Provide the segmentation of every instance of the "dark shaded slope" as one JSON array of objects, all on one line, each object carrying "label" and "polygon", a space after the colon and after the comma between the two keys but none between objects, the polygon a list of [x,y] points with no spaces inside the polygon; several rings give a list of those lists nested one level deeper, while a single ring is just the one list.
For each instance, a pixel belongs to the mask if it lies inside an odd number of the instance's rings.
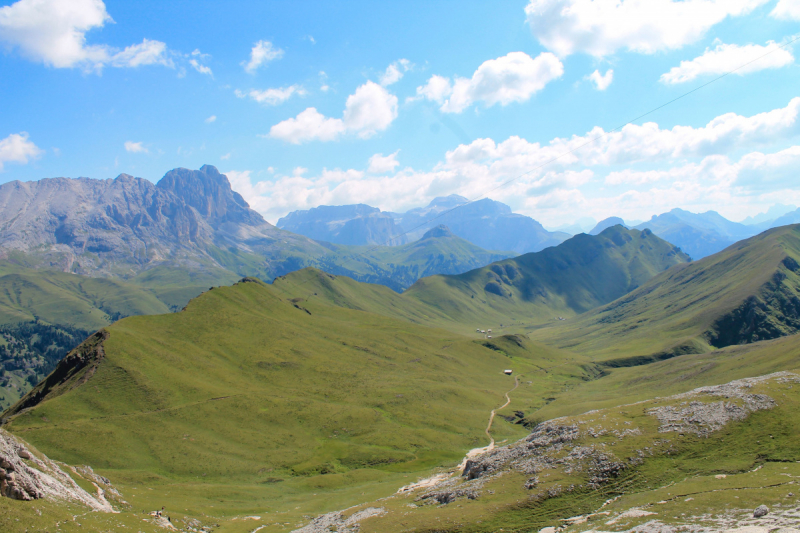
[{"label": "dark shaded slope", "polygon": [[420,280],[406,292],[406,296],[424,303],[456,320],[484,318],[499,322],[520,321],[541,323],[555,319],[558,315],[573,316],[613,300],[643,284],[656,274],[672,266],[687,261],[688,257],[673,246],[647,231],[628,230],[621,226],[614,226],[595,236],[580,234],[556,247],[496,263],[458,276],[434,276]]},{"label": "dark shaded slope", "polygon": [[646,231],[629,230],[617,225],[596,236],[581,234],[556,247],[502,261],[458,275],[450,276],[439,275],[422,278],[401,295],[387,295],[386,291],[308,270],[284,276],[274,284],[293,297],[321,297],[337,305],[370,311],[435,325],[463,333],[474,333],[477,327],[495,327],[500,324],[539,324],[550,323],[559,317],[570,317],[613,300],[635,288],[669,267],[687,261],[687,257],[670,244]]},{"label": "dark shaded slope", "polygon": [[800,256],[800,224],[774,229],[740,242],[713,256],[672,269],[654,278],[637,290],[568,324],[536,332],[539,338],[600,358],[613,358],[616,353],[624,352],[660,358],[687,353],[699,353],[713,348],[774,338],[800,331],[800,278],[798,264]]}]

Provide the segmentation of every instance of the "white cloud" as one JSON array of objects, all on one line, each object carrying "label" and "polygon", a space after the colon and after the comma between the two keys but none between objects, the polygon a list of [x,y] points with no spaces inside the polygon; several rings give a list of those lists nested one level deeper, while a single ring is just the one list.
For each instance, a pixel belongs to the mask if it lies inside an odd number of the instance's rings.
[{"label": "white cloud", "polygon": [[213,73],[210,67],[201,64],[197,59],[193,58],[189,60],[189,64],[199,73],[213,77]]},{"label": "white cloud", "polygon": [[329,118],[318,112],[316,108],[310,107],[300,113],[294,118],[290,118],[272,126],[269,133],[270,137],[283,140],[295,144],[300,144],[311,140],[330,141],[335,140],[346,131],[344,124],[341,119]]},{"label": "white cloud", "polygon": [[[337,205],[363,202],[390,211],[402,211],[427,204],[434,197],[456,193],[468,197],[479,197],[513,177],[522,177],[490,194],[493,199],[510,204],[514,210],[555,226],[587,214],[599,219],[614,215],[632,219],[643,219],[676,207],[701,211],[716,209],[735,217],[739,213],[757,213],[765,202],[800,202],[796,170],[800,165],[800,145],[772,153],[754,151],[754,146],[782,146],[800,134],[800,98],[795,98],[785,107],[747,117],[730,113],[716,117],[701,127],[681,126],[662,128],[654,123],[631,125],[608,135],[598,127],[584,134],[537,144],[515,136],[500,142],[487,138],[460,145],[445,153],[440,163],[425,171],[399,167],[396,154],[374,154],[366,172],[353,169],[326,169],[315,175],[308,172],[276,173],[267,180],[248,185],[248,191],[235,189],[272,222],[294,209],[306,209],[322,204]],[[339,129],[332,137],[346,134],[344,122],[319,116],[321,120],[335,121]],[[748,153],[735,161],[730,158],[744,150]],[[562,155],[554,164],[547,163]]]},{"label": "white cloud", "polygon": [[222,160],[229,160],[231,156],[231,154],[230,152],[220,156],[221,161]]},{"label": "white cloud", "polygon": [[210,116],[204,120],[204,122],[209,124],[215,122],[217,119],[216,115],[212,115]]},{"label": "white cloud", "polygon": [[394,172],[395,168],[400,165],[396,158],[399,150],[387,156],[383,156],[383,154],[375,154],[369,158],[369,166],[367,172],[373,174],[382,174]]},{"label": "white cloud", "polygon": [[793,136],[800,132],[798,117],[800,110],[800,97],[796,97],[785,107],[747,117],[731,113],[718,116],[702,127],[676,126],[671,129],[661,129],[656,123],[630,124],[617,131],[608,133],[598,126],[582,136],[577,135],[569,138],[555,138],[546,145],[531,143],[518,137],[511,137],[498,145],[492,139],[478,139],[469,144],[460,146],[446,154],[447,163],[456,166],[463,166],[490,161],[516,161],[518,168],[533,168],[558,157],[556,164],[560,166],[578,164],[589,166],[623,164],[645,161],[652,163],[661,160],[704,156],[767,143]]},{"label": "white cloud", "polygon": [[719,75],[737,69],[735,74],[742,75],[766,69],[783,67],[794,62],[794,57],[789,50],[779,47],[771,41],[765,46],[751,44],[743,46],[719,43],[714,49],[708,49],[701,55],[690,61],[681,61],[680,65],[671,69],[660,77],[660,81],[667,84],[674,84],[687,82],[693,80],[702,75],[715,74]]},{"label": "white cloud", "polygon": [[542,53],[534,59],[523,52],[511,52],[505,56],[487,61],[480,65],[471,78],[456,77],[451,85],[450,80],[436,75],[431,77],[425,86],[417,87],[417,95],[441,104],[441,111],[451,113],[459,113],[475,103],[482,102],[487,108],[499,103],[504,106],[514,102],[523,102],[528,100],[537,92],[541,90],[550,82],[561,77],[564,71],[563,65],[556,56],[550,53]]},{"label": "white cloud", "polygon": [[124,145],[125,150],[130,153],[149,153],[149,151],[144,147],[142,142],[138,142],[126,141]]},{"label": "white cloud", "polygon": [[772,16],[779,19],[800,20],[800,0],[779,0],[771,15]]},{"label": "white cloud", "polygon": [[397,116],[397,97],[388,92],[385,88],[373,82],[369,81],[356,89],[355,93],[348,97],[342,119],[326,117],[312,107],[306,109],[294,118],[288,119],[272,126],[268,136],[295,144],[313,140],[332,141],[347,133],[366,138],[386,129]]},{"label": "white cloud", "polygon": [[140,66],[158,64],[172,68],[174,68],[174,63],[167,55],[167,48],[165,43],[158,41],[144,39],[141,44],[128,46],[122,51],[111,56],[111,65],[117,67],[136,67]]},{"label": "white cloud", "polygon": [[12,162],[22,164],[27,164],[30,159],[34,159],[44,152],[36,146],[33,142],[29,140],[29,135],[25,132],[12,134],[0,141],[0,172],[4,167],[4,163]]},{"label": "white cloud", "polygon": [[580,52],[599,57],[607,56],[621,50],[650,54],[663,50],[678,49],[703,37],[710,28],[730,16],[744,15],[771,0],[531,0],[525,10],[532,32],[541,44],[561,57]]},{"label": "white cloud", "polygon": [[248,62],[243,62],[242,64],[247,72],[252,74],[256,72],[258,68],[276,59],[280,59],[284,54],[284,50],[274,47],[270,41],[259,40],[261,41],[256,42],[251,50],[250,59]]},{"label": "white cloud", "polygon": [[236,95],[241,98],[247,96],[261,104],[273,106],[281,104],[289,99],[294,95],[303,96],[308,93],[301,85],[293,85],[285,88],[272,88],[264,90],[251,89],[247,94],[240,91],[236,91]]},{"label": "white cloud", "polygon": [[591,74],[587,77],[594,85],[597,90],[602,91],[606,90],[612,82],[613,78],[613,70],[609,68],[604,75],[600,74],[599,70],[596,70]]},{"label": "white cloud", "polygon": [[391,85],[402,79],[405,73],[413,68],[413,66],[409,60],[405,59],[399,59],[388,66],[385,72],[380,76],[380,85],[385,86]]},{"label": "white cloud", "polygon": [[173,68],[174,64],[167,54],[167,48],[164,42],[145,39],[139,44],[128,46],[122,51],[106,45],[86,45],[86,33],[93,29],[100,29],[108,22],[113,22],[102,0],[20,0],[15,3],[0,8],[0,40],[21,53],[26,58],[56,68],[67,68],[80,67],[88,71],[94,70],[99,72],[104,66],[129,67],[158,64]]},{"label": "white cloud", "polygon": [[369,81],[356,89],[355,93],[348,97],[343,116],[345,126],[349,132],[355,133],[362,138],[372,137],[377,132],[385,130],[397,116],[397,97],[388,92],[385,88],[373,82]]}]

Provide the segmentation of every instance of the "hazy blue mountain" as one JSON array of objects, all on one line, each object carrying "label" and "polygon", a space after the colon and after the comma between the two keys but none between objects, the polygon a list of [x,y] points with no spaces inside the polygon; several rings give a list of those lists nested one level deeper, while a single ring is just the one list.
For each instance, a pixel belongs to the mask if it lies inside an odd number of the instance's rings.
[{"label": "hazy blue mountain", "polygon": [[339,244],[354,245],[376,244],[385,245],[400,245],[408,242],[400,227],[396,225],[392,214],[383,212],[379,209],[363,204],[339,206],[320,206],[309,210],[295,211],[278,220],[276,227],[318,240]]},{"label": "hazy blue mountain", "polygon": [[638,225],[635,229],[649,229],[658,236],[678,246],[695,260],[718,252],[738,241],[756,235],[760,230],[756,227],[730,221],[714,211],[697,214],[676,208],[667,213],[653,216],[651,220]]},{"label": "hazy blue mountain", "polygon": [[777,219],[789,213],[798,209],[797,206],[793,205],[775,204],[769,208],[766,212],[758,214],[754,216],[745,218],[741,223],[747,225],[759,225],[770,224]]},{"label": "hazy blue mountain", "polygon": [[609,217],[597,223],[595,227],[591,230],[589,232],[590,235],[598,235],[607,228],[618,225],[628,228],[623,219],[619,217]]},{"label": "hazy blue mountain", "polygon": [[380,244],[399,245],[418,240],[431,229],[444,223],[454,235],[466,240],[485,250],[508,250],[519,254],[538,251],[559,244],[570,237],[569,233],[548,231],[537,221],[527,216],[513,213],[508,205],[488,199],[471,202],[458,194],[445,197],[436,197],[429,205],[402,213],[383,212],[376,208],[363,204],[340,206],[325,206],[303,211],[295,211],[280,219],[277,224],[279,228],[312,238],[338,244],[366,245],[376,243]]},{"label": "hazy blue mountain", "polygon": [[399,216],[401,226],[412,241],[432,227],[441,224],[447,225],[454,234],[486,250],[509,250],[520,254],[538,251],[548,247],[557,245],[570,237],[567,233],[548,231],[537,221],[527,216],[513,213],[508,205],[489,199],[485,199],[469,203],[467,199],[456,195],[435,198],[428,206],[411,210]]},{"label": "hazy blue mountain", "polygon": [[787,213],[781,216],[774,220],[768,222],[768,226],[762,229],[767,229],[791,224],[795,224],[800,223],[800,209],[794,209],[796,210]]},{"label": "hazy blue mountain", "polygon": [[572,223],[568,224],[563,224],[550,230],[554,232],[562,232],[573,236],[582,233],[586,233],[597,225],[597,220],[592,217],[582,217]]}]

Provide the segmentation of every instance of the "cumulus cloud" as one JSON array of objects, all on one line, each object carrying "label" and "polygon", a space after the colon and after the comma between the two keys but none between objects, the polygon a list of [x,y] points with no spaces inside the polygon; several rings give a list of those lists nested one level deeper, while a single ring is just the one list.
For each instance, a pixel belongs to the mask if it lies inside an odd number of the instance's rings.
[{"label": "cumulus cloud", "polygon": [[104,66],[129,67],[158,64],[170,67],[175,66],[168,55],[165,43],[159,41],[144,39],[141,44],[131,45],[121,51],[106,45],[87,45],[86,33],[93,29],[100,29],[108,22],[113,22],[102,0],[20,0],[15,3],[0,8],[0,41],[17,50],[26,58],[56,68],[67,68],[80,67],[87,71],[94,70],[99,72]]},{"label": "cumulus cloud", "polygon": [[246,72],[253,74],[262,66],[274,60],[279,59],[284,56],[284,50],[274,47],[270,41],[260,40],[252,47],[249,61],[242,63]]},{"label": "cumulus cloud", "polygon": [[241,91],[235,91],[236,96],[242,98],[248,96],[255,101],[262,104],[272,106],[278,105],[283,103],[289,99],[294,95],[303,96],[308,93],[301,85],[293,85],[285,88],[272,88],[264,90],[253,89],[246,93]]},{"label": "cumulus cloud", "polygon": [[201,63],[195,58],[191,58],[188,63],[199,73],[213,77],[213,73],[211,68]]},{"label": "cumulus cloud", "polygon": [[449,164],[465,166],[495,160],[499,162],[516,161],[519,168],[532,168],[556,159],[558,165],[580,164],[589,166],[627,164],[644,161],[655,162],[661,160],[705,156],[772,142],[800,133],[798,114],[800,110],[800,96],[791,100],[786,107],[746,117],[731,113],[720,115],[701,127],[679,126],[663,130],[655,123],[651,122],[640,125],[630,124],[617,131],[609,133],[597,127],[583,135],[553,139],[548,144],[532,143],[518,137],[512,137],[501,143],[496,143],[491,139],[478,139],[446,153],[446,159]]},{"label": "cumulus cloud", "polygon": [[[333,205],[362,202],[394,212],[426,205],[432,198],[455,193],[468,197],[479,197],[513,177],[522,176],[492,193],[491,198],[510,204],[514,210],[554,225],[570,221],[581,213],[601,219],[611,215],[643,219],[677,206],[698,211],[726,207],[733,217],[736,212],[756,211],[769,201],[799,202],[800,194],[796,186],[796,170],[800,161],[800,147],[794,146],[770,154],[769,150],[755,151],[755,146],[782,146],[800,133],[800,98],[795,98],[785,107],[749,116],[723,114],[698,127],[682,126],[663,128],[654,123],[629,126],[607,135],[598,127],[585,134],[538,143],[514,136],[501,141],[485,138],[462,144],[445,153],[439,163],[427,170],[399,167],[396,154],[373,154],[366,172],[352,169],[325,169],[320,173],[276,173],[267,180],[254,183],[248,179],[247,191],[236,189],[268,219],[273,221],[294,209],[306,209],[322,204]],[[344,122],[339,122],[333,137],[343,134]],[[743,151],[747,152],[737,160],[730,159]]]},{"label": "cumulus cloud", "polygon": [[168,57],[166,44],[159,41],[144,39],[141,44],[128,46],[120,52],[115,54],[111,57],[110,64],[116,67],[134,67],[158,64],[172,68],[175,66],[173,61]]},{"label": "cumulus cloud", "polygon": [[149,153],[149,151],[143,146],[143,142],[139,142],[125,141],[124,146],[125,150],[130,153]]},{"label": "cumulus cloud", "polygon": [[313,140],[326,141],[333,141],[346,132],[343,120],[326,117],[320,113],[313,107],[309,107],[294,118],[290,118],[272,126],[269,133],[270,137],[297,144]]},{"label": "cumulus cloud", "polygon": [[393,172],[399,163],[396,159],[399,150],[385,157],[383,154],[375,154],[369,158],[369,166],[367,172],[373,174],[384,174]]},{"label": "cumulus cloud", "polygon": [[561,57],[581,52],[598,57],[607,56],[621,50],[650,54],[663,50],[678,49],[703,37],[710,28],[730,16],[742,16],[770,0],[531,0],[525,9],[527,20],[534,35],[541,44]]},{"label": "cumulus cloud", "polygon": [[605,91],[612,82],[613,80],[613,70],[609,68],[604,75],[600,74],[599,70],[596,70],[591,74],[587,77],[594,85],[597,90],[601,91]]},{"label": "cumulus cloud", "polygon": [[389,92],[381,85],[370,81],[358,87],[347,99],[342,119],[326,117],[311,106],[293,118],[288,119],[272,126],[269,133],[270,137],[297,144],[313,140],[332,141],[345,134],[354,134],[361,138],[368,138],[380,131],[386,130],[397,116],[397,97]]},{"label": "cumulus cloud", "polygon": [[779,19],[796,20],[800,20],[800,0],[779,0],[776,6],[771,13],[771,16]]},{"label": "cumulus cloud", "polygon": [[388,66],[384,73],[380,78],[380,85],[385,86],[391,85],[402,79],[405,73],[413,68],[413,66],[409,60],[405,59],[399,59]]},{"label": "cumulus cloud", "polygon": [[794,63],[794,57],[790,51],[780,47],[771,41],[764,46],[751,44],[743,46],[719,43],[714,49],[708,49],[701,55],[690,61],[682,61],[679,66],[673,68],[661,76],[660,81],[666,84],[676,84],[691,81],[702,75],[715,74],[719,75],[737,69],[735,74],[743,75],[766,69],[780,68]]},{"label": "cumulus cloud", "polygon": [[452,82],[447,78],[436,75],[432,76],[425,85],[417,88],[417,95],[440,104],[441,111],[451,113],[459,113],[477,102],[481,102],[487,107],[499,104],[504,106],[514,102],[523,102],[528,100],[537,92],[541,90],[550,82],[561,77],[564,71],[563,65],[556,56],[550,53],[542,53],[534,59],[523,52],[511,52],[505,56],[487,61],[480,65],[471,78],[456,77]]},{"label": "cumulus cloud", "polygon": [[39,156],[44,152],[29,140],[28,132],[20,132],[22,133],[12,134],[1,140],[0,141],[0,171],[4,170],[4,164],[10,162],[22,164],[27,164],[29,160]]}]

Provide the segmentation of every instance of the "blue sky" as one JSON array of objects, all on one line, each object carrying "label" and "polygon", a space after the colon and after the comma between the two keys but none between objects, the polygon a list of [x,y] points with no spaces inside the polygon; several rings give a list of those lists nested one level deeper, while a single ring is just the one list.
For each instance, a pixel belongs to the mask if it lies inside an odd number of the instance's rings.
[{"label": "blue sky", "polygon": [[[323,204],[366,203],[398,212],[426,204],[436,195],[459,194],[473,199],[486,194],[552,227],[586,216],[643,219],[678,206],[695,212],[713,209],[737,221],[777,203],[800,204],[797,170],[800,166],[800,75],[792,47],[777,47],[800,35],[800,0],[536,0],[497,2],[124,2],[92,0],[0,2],[0,182],[61,176],[109,179],[123,172],[157,181],[168,169],[212,164],[228,174],[235,188],[272,223],[287,212]],[[769,55],[611,136],[601,134],[771,50]],[[573,148],[600,136],[599,140],[569,155]],[[524,174],[507,187],[498,184]]]}]

